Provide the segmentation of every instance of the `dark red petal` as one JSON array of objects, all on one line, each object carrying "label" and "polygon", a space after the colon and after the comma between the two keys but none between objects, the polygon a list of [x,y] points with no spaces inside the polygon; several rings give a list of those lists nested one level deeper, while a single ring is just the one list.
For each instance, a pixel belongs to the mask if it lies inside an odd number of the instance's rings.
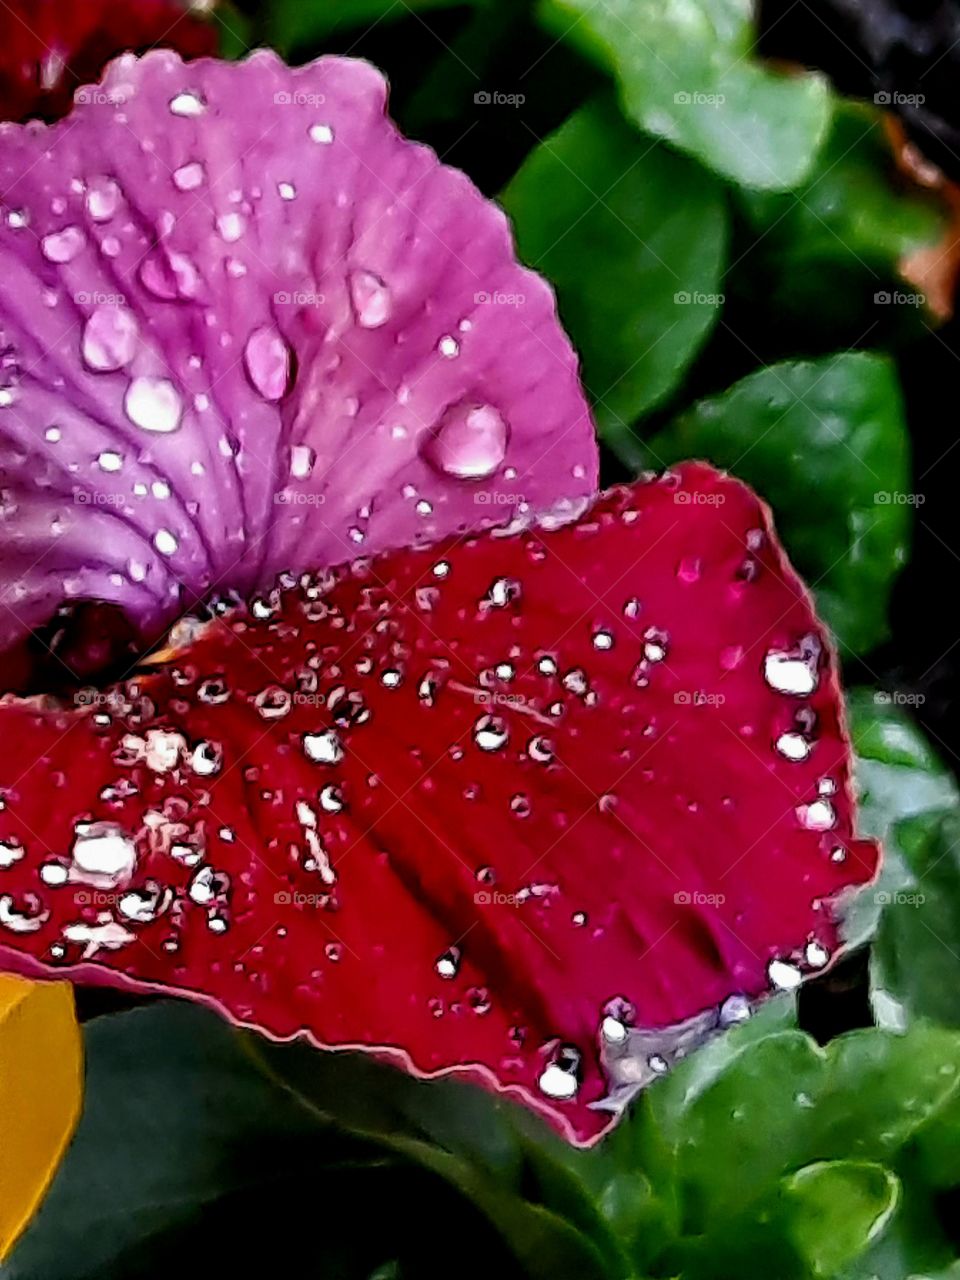
[{"label": "dark red petal", "polygon": [[8,698],[0,711],[5,751],[0,766],[0,940],[14,951],[82,978],[155,984],[212,1000],[233,1018],[284,1038],[305,1029],[320,1045],[386,1048],[419,1073],[463,1069],[547,1112],[568,1134],[587,1141],[610,1121],[592,1105],[659,1070],[676,1038],[640,1034],[702,1016],[687,1038],[741,1012],[745,1001],[824,963],[837,944],[832,908],[838,892],[875,874],[874,846],[854,839],[850,763],[834,657],[804,591],[775,540],[766,510],[744,486],[697,463],[658,480],[611,492],[574,525],[451,541],[433,550],[387,553],[219,621],[168,666],[77,709],[49,709]]},{"label": "dark red petal", "polygon": [[23,120],[34,115],[53,120],[68,113],[76,90],[97,80],[105,64],[117,54],[126,50],[145,50],[159,44],[191,57],[215,52],[217,40],[214,25],[191,14],[189,0],[3,0],[3,41],[0,50],[0,120]]}]

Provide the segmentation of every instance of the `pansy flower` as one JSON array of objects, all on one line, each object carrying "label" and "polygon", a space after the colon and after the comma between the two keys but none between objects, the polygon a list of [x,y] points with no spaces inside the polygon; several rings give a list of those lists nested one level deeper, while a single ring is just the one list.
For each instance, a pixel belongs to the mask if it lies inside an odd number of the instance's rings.
[{"label": "pansy flower", "polygon": [[[775,988],[791,987],[833,958],[842,892],[874,875],[875,847],[857,838],[836,657],[758,499],[740,483],[697,462],[598,497],[593,428],[549,287],[516,263],[506,218],[429,150],[402,139],[385,116],[385,83],[369,65],[331,57],[294,72],[266,53],[235,66],[165,53],[120,59],[62,125],[0,128],[1,371],[0,376],[0,624],[8,671],[0,724],[11,748],[0,762],[0,962],[18,972],[185,994],[277,1039],[305,1035],[322,1048],[366,1048],[426,1076],[453,1070],[522,1099],[578,1142],[594,1139],[631,1094]],[[114,683],[86,682],[112,662]]]}]

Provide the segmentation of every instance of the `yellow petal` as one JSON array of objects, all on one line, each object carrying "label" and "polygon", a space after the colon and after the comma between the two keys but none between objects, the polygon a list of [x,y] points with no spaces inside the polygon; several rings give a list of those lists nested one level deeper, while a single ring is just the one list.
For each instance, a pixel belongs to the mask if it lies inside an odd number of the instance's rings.
[{"label": "yellow petal", "polygon": [[0,1260],[7,1255],[41,1201],[76,1125],[82,1102],[82,1052],[80,1031],[76,1020],[72,988],[68,983],[33,983],[17,977],[0,975]]}]

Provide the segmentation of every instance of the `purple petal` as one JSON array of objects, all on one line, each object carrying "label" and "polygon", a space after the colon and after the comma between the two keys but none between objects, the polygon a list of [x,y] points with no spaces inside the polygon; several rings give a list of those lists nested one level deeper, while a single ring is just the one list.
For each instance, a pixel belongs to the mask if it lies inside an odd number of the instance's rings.
[{"label": "purple petal", "polygon": [[4,584],[0,645],[42,622],[64,601],[90,598],[119,604],[149,632],[216,587],[249,592],[286,570],[311,568],[489,523],[595,490],[597,461],[592,425],[549,286],[517,264],[505,215],[428,149],[402,139],[385,115],[386,84],[366,63],[330,57],[295,71],[264,51],[239,64],[182,60],[168,51],[118,59],[68,119],[53,127],[0,125],[0,569]]}]

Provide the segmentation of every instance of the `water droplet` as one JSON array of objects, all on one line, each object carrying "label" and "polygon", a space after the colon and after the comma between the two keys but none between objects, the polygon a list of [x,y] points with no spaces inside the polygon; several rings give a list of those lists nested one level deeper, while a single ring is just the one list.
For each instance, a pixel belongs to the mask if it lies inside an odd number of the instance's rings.
[{"label": "water droplet", "polygon": [[119,897],[117,905],[119,914],[132,922],[144,924],[153,922],[165,911],[172,898],[171,890],[162,886],[155,881],[148,881],[144,886],[130,890]]},{"label": "water droplet", "polygon": [[291,201],[296,198],[297,193],[295,185],[289,182],[281,182],[277,184],[277,190],[281,198],[285,201]]},{"label": "water droplet", "polygon": [[359,324],[365,328],[372,329],[380,327],[389,320],[392,310],[392,301],[389,288],[380,277],[369,271],[361,270],[350,273],[349,286],[352,305]]},{"label": "water droplet", "polygon": [[138,338],[138,327],[135,317],[127,308],[120,306],[102,305],[95,308],[84,325],[81,349],[83,358],[88,367],[99,372],[115,371],[125,366],[132,360],[136,350]]},{"label": "water droplet", "polygon": [[340,788],[334,784],[328,784],[321,791],[319,795],[319,801],[322,809],[328,813],[338,813],[343,810],[344,804]]},{"label": "water droplet", "polygon": [[281,718],[288,714],[292,706],[292,695],[280,685],[271,685],[263,689],[255,698],[255,704],[260,716],[266,720],[273,720]]},{"label": "water droplet", "polygon": [[175,554],[179,547],[179,543],[175,535],[170,531],[164,528],[160,528],[155,534],[153,540],[153,544],[158,552],[163,555],[168,556]]},{"label": "water droplet", "polygon": [[550,763],[554,758],[554,750],[552,744],[545,737],[538,735],[531,739],[528,745],[527,750],[529,757],[537,763]]},{"label": "water droplet", "polygon": [[196,93],[189,91],[183,91],[175,96],[169,103],[169,109],[172,114],[186,118],[195,118],[204,114],[206,107],[204,100]]},{"label": "water droplet", "polygon": [[747,1021],[751,1015],[750,1003],[744,995],[738,993],[727,997],[720,1007],[719,1014],[720,1025],[725,1028]]},{"label": "water droplet", "polygon": [[159,433],[169,433],[177,430],[180,425],[182,413],[182,401],[174,385],[168,380],[161,378],[142,376],[132,380],[127,389],[124,402],[125,412],[132,423],[144,430]]},{"label": "water droplet", "polygon": [[628,1029],[623,1022],[610,1014],[603,1018],[601,1025],[601,1035],[608,1044],[620,1044],[626,1041],[628,1033]]},{"label": "water droplet", "polygon": [[278,401],[285,395],[289,385],[291,373],[291,354],[288,346],[280,334],[273,327],[262,327],[252,332],[244,348],[244,364],[251,383],[263,398],[272,402]]},{"label": "water droplet", "polygon": [[460,343],[451,335],[444,335],[440,340],[438,344],[438,351],[441,356],[448,359],[453,359],[460,355]]},{"label": "water droplet", "polygon": [[827,799],[819,799],[808,805],[801,805],[796,809],[797,816],[802,826],[809,830],[821,832],[832,829],[836,824],[837,819],[833,805]]},{"label": "water droplet", "polygon": [[207,906],[222,900],[227,896],[229,889],[229,878],[224,872],[220,871],[209,865],[205,865],[198,870],[193,877],[188,887],[188,894],[192,901],[198,905]]},{"label": "water droplet", "polygon": [[459,948],[453,946],[438,958],[435,965],[436,971],[440,977],[450,980],[456,977],[459,971],[462,957]]},{"label": "water droplet", "polygon": [[815,940],[811,940],[807,945],[805,949],[805,958],[809,966],[813,968],[821,968],[826,965],[830,958],[830,952]]},{"label": "water droplet", "polygon": [[595,632],[593,636],[593,647],[601,651],[607,651],[613,648],[614,644],[614,637],[613,633],[605,629],[600,629]]},{"label": "water droplet", "polygon": [[462,402],[446,410],[433,434],[428,437],[425,452],[428,461],[440,472],[462,479],[479,479],[491,476],[501,465],[505,456],[508,438],[508,428],[506,422],[496,409],[489,405],[472,402]]},{"label": "water droplet", "polygon": [[521,583],[515,579],[505,578],[498,578],[491,584],[485,600],[481,603],[487,607],[503,608],[521,596]]},{"label": "water droplet", "polygon": [[116,824],[105,822],[79,825],[71,851],[74,868],[85,875],[102,877],[116,883],[128,879],[135,869],[137,858],[135,846],[131,837]]},{"label": "water droplet", "polygon": [[180,190],[185,192],[194,190],[202,185],[206,177],[205,170],[202,164],[198,162],[191,162],[180,167],[174,171],[173,180],[176,187]]},{"label": "water droplet", "polygon": [[645,642],[643,646],[643,655],[647,662],[656,663],[665,660],[668,650],[668,639],[666,633],[655,628],[649,628],[645,634]]},{"label": "water droplet", "polygon": [[[235,243],[244,235],[246,224],[243,215],[235,211],[230,211],[218,216],[216,220],[216,227],[223,240],[227,243]],[[232,260],[227,265],[228,272],[235,277],[245,274],[245,266]]]},{"label": "water droplet", "polygon": [[509,731],[505,722],[497,716],[484,715],[476,723],[474,727],[474,740],[480,749],[486,751],[496,751],[505,746],[509,738]]},{"label": "water droplet", "polygon": [[338,735],[334,730],[330,729],[313,734],[307,734],[303,736],[303,749],[308,759],[315,763],[330,765],[338,764],[343,758],[344,752]]},{"label": "water droplet", "polygon": [[8,841],[0,841],[0,869],[8,869],[23,858],[24,852],[22,845],[17,841],[12,840]]},{"label": "water droplet", "polygon": [[794,732],[788,732],[780,735],[776,741],[776,750],[787,759],[793,761],[802,761],[808,758],[812,749],[812,745],[802,734]]},{"label": "water droplet", "polygon": [[575,1097],[579,1089],[579,1075],[581,1056],[575,1046],[565,1045],[559,1048],[554,1059],[540,1075],[538,1083],[541,1090],[546,1096],[559,1101],[568,1101]]},{"label": "water droplet", "polygon": [[807,696],[817,689],[819,681],[818,664],[820,645],[816,637],[810,636],[802,641],[797,652],[786,652],[779,650],[770,650],[764,658],[764,677],[767,684],[776,691],[793,696]]},{"label": "water droplet", "polygon": [[70,226],[58,232],[49,234],[42,239],[42,250],[45,256],[49,261],[59,264],[66,264],[73,260],[85,245],[85,238],[82,231],[78,227]]},{"label": "water droplet", "polygon": [[[219,745],[210,741],[203,741],[197,744],[191,756],[190,765],[193,772],[199,776],[210,776],[218,773],[222,765],[222,750]],[[197,692],[203,701],[213,701],[209,698],[204,700],[202,690]],[[217,702],[225,701],[228,694],[216,699]]]},{"label": "water droplet", "polygon": [[320,123],[314,123],[309,130],[309,136],[312,141],[321,145],[330,145],[334,140],[334,131],[328,124]]},{"label": "water droplet", "polygon": [[772,960],[768,966],[768,975],[771,983],[780,990],[794,990],[800,985],[802,978],[801,972],[796,966],[780,960]]},{"label": "water droplet", "polygon": [[218,705],[227,701],[230,696],[230,692],[222,676],[215,676],[201,682],[197,695],[200,701],[208,705]]},{"label": "water droplet", "polygon": [[10,894],[0,895],[0,926],[14,933],[23,934],[35,932],[40,929],[49,917],[49,912],[45,911],[36,895],[27,894],[22,905],[18,906]]},{"label": "water droplet", "polygon": [[86,208],[92,219],[97,222],[105,222],[110,220],[116,212],[120,198],[120,189],[115,181],[107,177],[96,177],[90,180],[85,200]]}]

